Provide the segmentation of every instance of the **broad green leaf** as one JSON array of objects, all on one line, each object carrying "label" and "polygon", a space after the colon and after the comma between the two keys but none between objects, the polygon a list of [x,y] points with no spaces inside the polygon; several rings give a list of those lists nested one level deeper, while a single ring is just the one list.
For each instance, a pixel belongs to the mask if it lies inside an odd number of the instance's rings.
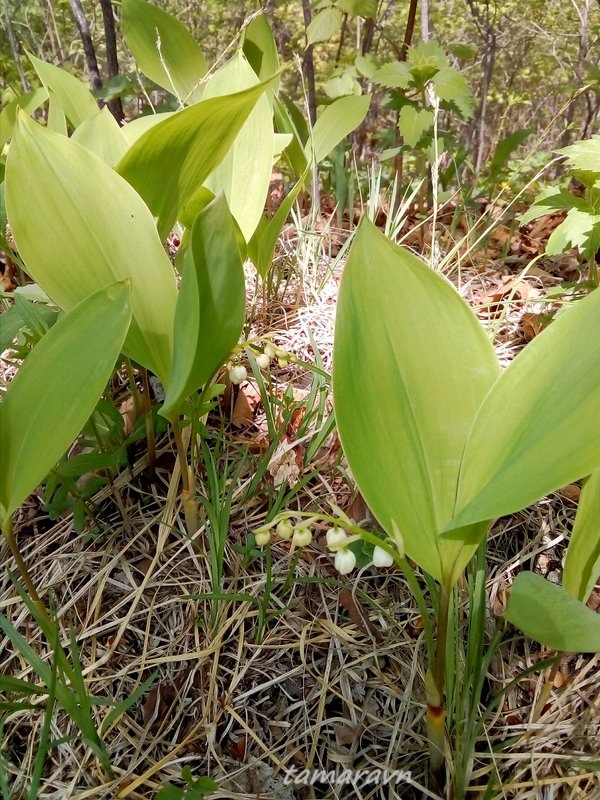
[{"label": "broad green leaf", "polygon": [[568,593],[582,602],[586,602],[594,587],[600,572],[600,469],[590,475],[584,484],[581,494],[573,528],[567,550],[563,574],[563,587]]},{"label": "broad green leaf", "polygon": [[513,152],[533,133],[533,129],[526,128],[518,130],[510,134],[499,141],[495,148],[491,160],[490,158],[489,175],[490,181],[495,182],[499,180],[500,176]]},{"label": "broad green leaf", "polygon": [[[244,33],[243,44],[243,52],[253,70],[261,81],[269,78],[279,71],[279,59],[276,42],[266,17],[264,13],[254,19],[246,29]],[[273,87],[275,95],[279,85],[277,81]]]},{"label": "broad green leaf", "polygon": [[370,102],[370,95],[343,97],[328,105],[319,116],[312,132],[312,150],[315,162],[318,163],[324,159],[338,143],[359,126],[367,114]]},{"label": "broad green leaf", "polygon": [[549,188],[544,190],[538,195],[530,208],[518,217],[519,223],[523,225],[542,216],[552,213],[558,210],[568,210],[574,207],[582,198],[577,198],[565,189],[559,189]]},{"label": "broad green leaf", "polygon": [[150,129],[134,143],[117,166],[117,170],[139,193],[157,219],[160,238],[165,239],[177,219],[178,212],[194,195],[199,187],[225,156],[259,97],[272,85],[272,79],[239,93],[205,100],[173,115]]},{"label": "broad green leaf", "polygon": [[328,97],[335,99],[350,95],[358,95],[362,94],[360,84],[353,73],[354,69],[349,69],[344,71],[341,75],[334,76],[324,83],[324,88]]},{"label": "broad green leaf", "polygon": [[128,149],[128,143],[115,119],[106,105],[102,110],[82,123],[73,134],[72,139],[99,157],[112,167],[116,164]]},{"label": "broad green leaf", "polygon": [[436,579],[451,584],[458,578],[488,527],[486,522],[440,538],[441,527],[453,507],[461,458],[469,428],[483,398],[498,376],[499,367],[491,344],[474,315],[451,286],[412,253],[395,245],[363,218],[353,243],[341,283],[336,321],[333,374],[335,412],[341,441],[354,477],[371,510],[390,536],[396,525],[403,536],[407,554]]},{"label": "broad green leaf", "polygon": [[504,372],[485,399],[473,424],[465,451],[458,488],[455,515],[451,522],[453,527],[512,513],[529,505],[545,495],[592,472],[600,466],[600,338],[597,334],[600,317],[600,292],[593,292],[560,316],[525,348]]},{"label": "broad green leaf", "polygon": [[9,386],[0,408],[0,511],[4,523],[43,479],[78,434],[94,408],[114,368],[131,320],[131,313],[128,301],[129,289],[124,281],[105,288],[88,297],[60,319],[33,349]]},{"label": "broad green leaf", "polygon": [[275,250],[278,238],[295,201],[303,187],[309,174],[308,166],[304,173],[282,202],[273,217],[268,220],[264,217],[261,221],[248,245],[248,254],[262,278],[265,279],[272,267]]},{"label": "broad green leaf", "polygon": [[427,41],[422,41],[410,47],[408,54],[408,61],[412,70],[424,72],[430,69],[434,68],[438,70],[448,66],[448,61],[443,48],[438,41],[431,39]]},{"label": "broad green leaf", "polygon": [[[215,195],[210,190],[203,186],[200,186],[189,202],[184,205],[179,214],[179,219],[180,223],[190,230],[199,214],[215,199]],[[177,253],[178,258],[182,250],[183,242]],[[178,269],[179,265],[176,259],[176,265]]]},{"label": "broad green leaf", "polygon": [[[125,345],[125,353],[167,381],[172,355],[172,332],[177,292],[173,269],[158,237],[151,214],[131,186],[100,159],[72,140],[49,132],[20,113],[16,132],[7,158],[6,205],[12,232],[28,272],[36,280],[59,307],[68,310],[90,294],[118,280],[130,278],[133,320]],[[32,204],[30,186],[36,186],[36,202]]]},{"label": "broad green leaf", "polygon": [[309,45],[327,41],[332,37],[340,32],[342,23],[343,15],[341,10],[333,6],[329,6],[315,15],[306,29],[307,43]]},{"label": "broad green leaf", "polygon": [[365,55],[357,55],[354,62],[356,68],[360,74],[372,80],[377,70],[377,63],[374,56],[370,54]]},{"label": "broad green leaf", "polygon": [[28,114],[32,114],[35,111],[43,104],[48,97],[48,93],[45,87],[40,87],[16,98],[4,107],[0,113],[0,149],[11,138],[14,128],[16,122],[17,110],[21,109]]},{"label": "broad green leaf", "polygon": [[175,319],[175,346],[172,373],[161,414],[169,418],[178,412],[182,402],[194,391],[204,385],[214,374],[237,343],[242,330],[245,314],[245,284],[242,261],[238,247],[234,221],[222,194],[201,212],[192,229],[190,245],[186,253]]},{"label": "broad green leaf", "polygon": [[404,105],[401,109],[399,115],[399,129],[406,144],[410,147],[416,147],[424,134],[432,130],[434,119],[434,115],[431,110],[422,108],[418,109],[410,105]]},{"label": "broad green leaf", "polygon": [[28,53],[29,58],[38,76],[48,91],[55,95],[71,124],[76,128],[86,119],[98,113],[98,105],[88,88],[79,80],[64,70],[49,63],[43,61]]},{"label": "broad green leaf", "polygon": [[123,0],[121,21],[123,33],[127,46],[135,58],[139,69],[148,77],[184,102],[193,103],[201,99],[202,88],[198,85],[207,68],[203,53],[192,35],[178,20],[158,7],[142,0]]},{"label": "broad green leaf", "polygon": [[457,43],[449,45],[448,51],[458,59],[467,60],[473,59],[478,54],[478,49],[476,45],[463,43]]},{"label": "broad green leaf", "polygon": [[[273,150],[274,138],[272,112],[267,96],[263,94],[259,97],[226,155],[205,182],[206,187],[216,195],[223,191],[231,211],[247,242],[251,238],[261,217],[270,185],[273,160]],[[251,88],[258,84],[258,79],[242,53],[238,52],[235,56],[213,75],[206,86],[204,96],[206,100]]]},{"label": "broad green leaf", "polygon": [[344,11],[354,16],[360,16],[364,18],[375,18],[377,13],[377,0],[337,0],[336,5]]},{"label": "broad green leaf", "polygon": [[524,572],[517,576],[511,588],[507,607],[504,616],[510,623],[521,630],[527,636],[555,650],[575,653],[600,652],[600,615],[594,612],[583,603],[570,595],[561,587],[546,580],[533,572]]},{"label": "broad green leaf", "polygon": [[173,112],[162,112],[155,114],[150,114],[136,118],[125,124],[121,129],[121,131],[126,140],[129,148],[144,134],[149,130],[160,123],[173,116]]},{"label": "broad green leaf", "polygon": [[285,149],[293,142],[294,138],[293,134],[289,133],[274,133],[273,160],[275,164],[281,157]]}]

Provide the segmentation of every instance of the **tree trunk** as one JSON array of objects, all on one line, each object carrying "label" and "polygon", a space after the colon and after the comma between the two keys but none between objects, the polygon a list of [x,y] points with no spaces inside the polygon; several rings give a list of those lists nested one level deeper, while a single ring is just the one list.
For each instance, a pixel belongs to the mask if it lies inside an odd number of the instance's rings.
[{"label": "tree trunk", "polygon": [[[408,51],[411,44],[414,32],[418,0],[411,0],[409,10],[403,43],[398,58],[399,61],[407,61]],[[402,201],[402,190],[401,186],[403,178],[403,154],[401,149],[396,155],[394,161],[395,176],[397,188],[395,202],[390,211],[392,217],[395,215]],[[399,112],[397,112],[395,122],[395,146],[402,149],[403,141],[399,128]]]},{"label": "tree trunk", "polygon": [[[114,15],[111,0],[100,0],[102,10],[106,45],[106,63],[109,80],[115,77],[119,74],[119,69]],[[109,109],[117,121],[121,126],[124,116],[121,98],[115,98],[107,102]]]},{"label": "tree trunk", "polygon": [[473,149],[476,143],[475,175],[479,173],[484,158],[485,146],[487,98],[492,79],[495,62],[496,49],[495,8],[493,13],[490,8],[490,0],[486,0],[483,13],[473,0],[466,0],[474,22],[484,42],[483,71],[480,93],[480,100],[470,130],[470,138]]},{"label": "tree trunk", "polygon": [[429,6],[430,4],[429,0],[421,0],[421,37],[423,42],[429,41],[431,37],[430,20],[430,10]]},{"label": "tree trunk", "polygon": [[88,73],[93,90],[97,91],[102,88],[102,83],[94,46],[92,40],[89,28],[80,0],[69,0],[73,15],[82,40]]},{"label": "tree trunk", "polygon": [[6,28],[7,35],[11,51],[23,90],[25,92],[30,91],[31,87],[23,70],[20,58],[20,52],[18,43],[13,29],[7,0],[3,0],[3,4]]},{"label": "tree trunk", "polygon": [[[585,71],[585,63],[589,49],[589,26],[590,0],[584,0],[581,9],[574,4],[580,20],[579,33],[579,49],[577,62],[574,68],[576,83],[580,86],[583,84]],[[560,142],[560,148],[564,147],[568,145],[570,141],[572,123],[573,123],[577,106],[577,102],[580,95],[579,89],[571,97],[565,116],[565,127],[561,135]]]},{"label": "tree trunk", "polygon": [[[311,126],[314,127],[317,118],[316,105],[316,91],[314,69],[313,46],[308,44],[304,52],[303,63],[303,71],[306,83],[308,114]],[[315,163],[313,167],[312,181],[313,197],[313,208],[316,214],[320,214],[320,191],[318,175],[318,167]],[[302,0],[303,17],[306,32],[312,20],[312,15],[310,5],[310,0]]]}]

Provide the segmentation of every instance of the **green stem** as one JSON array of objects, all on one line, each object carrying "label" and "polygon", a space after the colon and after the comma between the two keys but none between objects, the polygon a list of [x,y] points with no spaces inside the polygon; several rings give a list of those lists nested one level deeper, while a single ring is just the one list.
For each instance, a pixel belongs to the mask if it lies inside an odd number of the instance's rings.
[{"label": "green stem", "polygon": [[445,685],[446,646],[449,620],[450,599],[451,595],[449,586],[443,582],[440,587],[437,615],[437,639],[433,670],[428,672],[426,676],[427,722],[427,729],[430,751],[430,763],[432,778],[438,789],[442,790],[445,782],[444,769],[445,717],[444,693]]},{"label": "green stem", "polygon": [[543,685],[534,708],[532,716],[532,722],[538,722],[546,704],[550,697],[556,676],[559,670],[562,658],[564,653],[557,651],[555,655],[556,661],[551,667],[549,675]]},{"label": "green stem", "polygon": [[590,256],[589,261],[589,276],[590,292],[597,288],[599,284],[598,275],[598,266],[595,260],[595,253]]},{"label": "green stem", "polygon": [[29,594],[41,614],[50,626],[51,621],[45,606],[37,591],[35,584],[28,570],[17,543],[12,524],[12,518],[9,517],[4,523],[2,529],[18,569]]},{"label": "green stem", "polygon": [[152,409],[150,399],[150,390],[148,376],[148,372],[144,367],[141,372],[143,390],[142,399],[145,417],[145,423],[148,452],[148,470],[151,478],[154,478],[156,463],[156,444],[152,414]]},{"label": "green stem", "polygon": [[126,357],[125,361],[125,365],[131,390],[134,406],[134,410],[136,419],[140,416],[141,412],[142,402],[139,390],[135,378],[133,367],[130,360]]},{"label": "green stem", "polygon": [[186,448],[184,444],[178,417],[173,417],[172,422],[172,428],[176,446],[177,454],[180,466],[182,490],[181,494],[188,535],[193,538],[199,527],[198,503],[195,493],[195,486],[192,486],[190,479],[191,474],[191,470],[188,466]]}]

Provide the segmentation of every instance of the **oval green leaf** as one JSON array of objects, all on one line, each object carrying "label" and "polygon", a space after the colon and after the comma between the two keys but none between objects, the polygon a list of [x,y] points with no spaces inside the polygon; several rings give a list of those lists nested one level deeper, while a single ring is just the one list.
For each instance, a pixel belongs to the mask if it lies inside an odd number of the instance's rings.
[{"label": "oval green leaf", "polygon": [[172,373],[161,414],[169,418],[178,412],[182,402],[194,391],[209,381],[237,343],[242,330],[245,316],[245,284],[242,260],[237,241],[235,223],[222,194],[209,204],[199,215],[192,228],[190,244],[186,253],[175,319],[175,347]]},{"label": "oval green leaf", "polygon": [[366,116],[370,103],[370,95],[341,97],[326,107],[320,115],[312,131],[312,150],[315,162],[320,163],[342,139],[358,127]]},{"label": "oval green leaf", "polygon": [[[151,214],[133,188],[100,159],[72,140],[45,130],[21,112],[7,160],[6,179],[6,205],[12,232],[28,272],[60,308],[68,310],[90,294],[118,280],[130,278],[133,321],[125,343],[125,353],[166,381],[170,371],[174,317],[177,292],[173,269],[158,237]],[[31,198],[31,186],[36,188],[35,204]]]},{"label": "oval green leaf", "polygon": [[500,372],[493,348],[472,312],[449,284],[412,253],[396,246],[364,218],[353,241],[340,289],[335,334],[333,378],[335,414],[342,444],[358,486],[374,514],[390,536],[396,525],[403,536],[407,554],[439,581],[454,583],[487,529],[486,524],[454,532],[452,537],[439,537],[444,517],[453,508],[460,461],[469,428],[481,400]]},{"label": "oval green leaf", "polygon": [[[264,93],[257,101],[226,155],[220,163],[211,173],[204,185],[215,194],[224,193],[231,211],[239,226],[246,241],[250,240],[261,218],[270,184],[273,159],[274,137],[272,111],[267,97]],[[258,85],[258,78],[244,57],[242,52],[238,52],[233,58],[217,71],[207,84],[204,95],[207,100]]]},{"label": "oval green leaf", "polygon": [[453,527],[512,513],[531,504],[543,496],[594,471],[600,464],[600,338],[597,333],[600,320],[600,292],[594,292],[564,313],[526,347],[503,373],[484,401],[473,424],[465,451],[458,489],[456,511],[451,522]]},{"label": "oval green leaf", "polygon": [[[275,40],[266,15],[263,13],[254,19],[246,29],[243,38],[243,51],[250,65],[260,80],[265,80],[279,71],[279,57]],[[275,94],[277,92],[278,82],[273,86]]]},{"label": "oval green leaf", "polygon": [[141,0],[123,0],[121,22],[126,44],[133,55],[141,72],[185,103],[194,103],[201,99],[203,89],[199,85],[199,81],[206,72],[207,66],[202,51],[192,35],[178,20],[158,7]]},{"label": "oval green leaf", "polygon": [[128,149],[128,144],[118,124],[106,105],[102,110],[98,111],[94,116],[87,119],[81,124],[73,134],[72,139],[99,157],[113,168]]},{"label": "oval green leaf", "polygon": [[0,406],[0,504],[4,522],[44,478],[79,433],[93,410],[114,368],[131,320],[131,313],[128,301],[129,289],[124,281],[105,288],[86,298],[56,323],[32,350],[12,381]]},{"label": "oval green leaf", "polygon": [[85,84],[66,71],[52,64],[43,61],[28,53],[28,57],[41,81],[48,91],[55,95],[64,113],[73,126],[77,128],[82,122],[98,113],[98,104]]},{"label": "oval green leaf", "polygon": [[178,217],[178,212],[195,194],[198,188],[223,159],[258,99],[271,85],[273,79],[239,93],[205,100],[175,114],[151,128],[136,141],[117,166],[117,170],[138,192],[156,217],[160,238],[165,239]]},{"label": "oval green leaf", "polygon": [[600,651],[600,615],[594,612],[583,603],[571,596],[561,587],[546,580],[533,572],[526,572],[518,575],[512,585],[504,618],[530,638],[558,651],[587,653]]}]

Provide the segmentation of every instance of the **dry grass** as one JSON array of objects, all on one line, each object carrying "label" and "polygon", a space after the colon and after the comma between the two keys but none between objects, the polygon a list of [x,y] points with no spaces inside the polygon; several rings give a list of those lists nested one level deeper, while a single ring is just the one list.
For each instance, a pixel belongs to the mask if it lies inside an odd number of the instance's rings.
[{"label": "dry grass", "polygon": [[[285,542],[273,545],[270,575],[263,557],[243,558],[248,533],[263,522],[275,492],[267,477],[251,499],[246,490],[262,454],[250,455],[234,489],[219,612],[211,625],[212,600],[197,597],[212,593],[205,524],[192,541],[187,535],[178,499],[178,471],[164,439],[155,481],[143,477],[144,461],[117,482],[128,517],[126,526],[105,491],[98,499],[103,531],[76,535],[68,517],[51,526],[32,499],[16,520],[17,536],[38,588],[61,622],[64,646],[74,626],[89,693],[120,702],[155,673],[154,687],[107,731],[104,736],[116,777],[107,781],[63,711],[54,713],[51,737],[59,742],[48,756],[39,797],[47,800],[106,798],[151,799],[166,782],[178,783],[182,767],[189,764],[195,776],[210,775],[222,787],[213,798],[277,800],[328,798],[407,800],[438,796],[426,789],[428,760],[423,720],[426,656],[418,613],[401,573],[369,571],[342,580],[334,571],[321,532],[298,558]],[[597,671],[599,656],[566,658],[560,672],[565,682],[552,692],[537,720],[533,712],[546,675],[533,673],[511,687],[476,743],[471,797],[484,797],[490,775],[498,780],[493,797],[532,800],[600,798],[600,774],[575,763],[595,757],[600,749],[600,724]],[[276,342],[304,360],[313,361],[316,342],[326,369],[330,369],[338,270],[323,272],[317,251],[307,246],[303,273],[281,264],[287,289],[266,306],[256,297],[254,335],[273,334]],[[494,527],[489,549],[491,625],[502,612],[507,587],[522,564],[546,573],[558,570],[575,505],[558,495]],[[39,709],[5,713],[2,751],[13,800],[24,796],[42,722],[43,697]],[[304,467],[307,484],[286,507],[330,512],[332,502],[347,508],[353,492],[337,455]],[[411,771],[411,783],[368,786],[290,786],[284,780],[291,767],[328,770],[393,769]],[[539,648],[518,636],[506,641],[488,677],[490,696],[543,658]],[[44,658],[51,660],[51,650],[31,621],[5,571],[0,582],[0,610]],[[0,669],[4,673],[35,681],[36,675],[5,638],[0,638]],[[502,324],[506,349],[523,346],[516,334],[520,310],[509,309]],[[307,372],[295,365],[274,375],[279,385],[307,386]],[[12,567],[7,546],[0,545],[4,565]],[[99,725],[108,711],[99,707],[95,713]]]}]

